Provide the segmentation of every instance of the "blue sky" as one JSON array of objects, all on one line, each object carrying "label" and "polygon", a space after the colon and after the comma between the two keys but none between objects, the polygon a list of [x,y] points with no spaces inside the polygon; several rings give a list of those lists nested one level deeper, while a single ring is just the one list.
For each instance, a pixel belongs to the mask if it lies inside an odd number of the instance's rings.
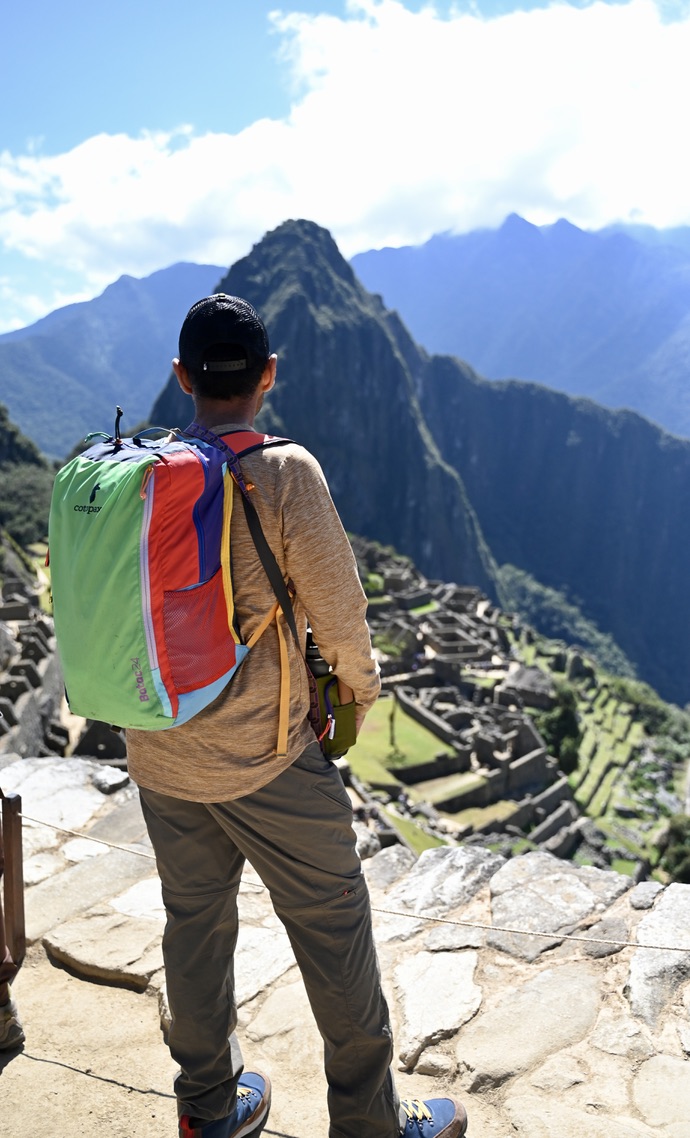
[{"label": "blue sky", "polygon": [[330,228],[346,256],[373,246],[417,243],[440,231],[498,225],[512,209],[540,224],[564,217],[593,229],[617,219],[646,221],[660,226],[690,223],[690,176],[685,152],[690,91],[690,12],[684,0],[623,0],[613,3],[427,3],[404,0],[297,0],[292,4],[223,0],[97,3],[36,0],[30,5],[6,5],[3,15],[3,75],[0,105],[0,331],[26,324],[63,303],[92,296],[125,271],[140,276],[181,259],[229,264],[286,217],[306,216]]}]

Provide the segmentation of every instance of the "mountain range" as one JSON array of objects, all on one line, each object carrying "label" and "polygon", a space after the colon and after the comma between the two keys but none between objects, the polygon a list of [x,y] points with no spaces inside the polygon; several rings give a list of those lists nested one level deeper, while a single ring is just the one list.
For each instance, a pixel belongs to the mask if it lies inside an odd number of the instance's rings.
[{"label": "mountain range", "polygon": [[365,287],[382,295],[385,305],[397,311],[415,339],[431,352],[450,354],[470,361],[482,375],[494,379],[514,378],[536,381],[570,394],[588,396],[609,407],[635,409],[673,433],[690,437],[690,230],[658,231],[646,226],[613,226],[598,232],[586,232],[564,220],[539,228],[513,213],[498,230],[478,230],[460,235],[440,234],[421,246],[364,252],[352,258],[352,265]]},{"label": "mountain range", "polygon": [[[645,679],[667,698],[683,704],[690,698],[690,589],[690,442],[675,438],[633,412],[614,412],[529,382],[487,382],[466,364],[447,356],[431,356],[416,344],[397,315],[364,289],[326,231],[307,221],[289,221],[269,234],[219,282],[219,290],[246,296],[264,315],[279,362],[277,384],[263,412],[263,427],[294,438],[309,447],[321,461],[348,529],[408,553],[427,576],[477,583],[492,597],[502,597],[495,564],[507,562],[568,595],[601,630],[611,634]],[[191,419],[191,403],[171,377],[151,413],[152,422],[183,426]]]},{"label": "mountain range", "polygon": [[[55,367],[57,397],[46,400],[47,374],[37,370],[23,389],[35,392],[32,427],[13,410],[11,415],[48,455],[64,454],[86,430],[110,428],[115,402],[125,406],[129,420],[184,426],[191,419],[191,404],[172,379],[161,389],[186,306],[213,288],[246,296],[264,316],[279,360],[278,382],[262,413],[262,427],[305,443],[321,461],[348,530],[408,553],[427,577],[477,584],[493,599],[503,600],[499,565],[510,564],[560,594],[616,642],[638,670],[665,698],[684,704],[690,697],[690,641],[684,632],[690,623],[690,443],[667,433],[632,411],[616,412],[531,382],[487,381],[459,359],[430,354],[416,343],[397,314],[364,288],[326,230],[306,221],[289,221],[269,234],[226,273],[216,267],[176,266],[140,283],[124,277],[90,305],[61,310],[31,328],[0,338],[0,367],[22,346],[42,365]],[[20,492],[32,501],[40,498],[50,472],[24,453],[16,466],[17,434],[0,429],[5,509],[15,508]],[[163,328],[164,293],[178,279],[179,307]],[[145,356],[157,328],[159,363]],[[66,380],[58,366],[67,367],[76,361]],[[69,399],[76,394],[81,421]],[[632,240],[625,232],[611,237]]]},{"label": "mountain range", "polygon": [[6,406],[14,423],[50,458],[62,458],[86,433],[111,427],[117,403],[123,406],[129,428],[146,418],[175,352],[180,324],[192,302],[211,292],[226,270],[215,266],[179,263],[141,280],[123,275],[96,299],[60,308],[29,327],[0,335],[1,402]]}]

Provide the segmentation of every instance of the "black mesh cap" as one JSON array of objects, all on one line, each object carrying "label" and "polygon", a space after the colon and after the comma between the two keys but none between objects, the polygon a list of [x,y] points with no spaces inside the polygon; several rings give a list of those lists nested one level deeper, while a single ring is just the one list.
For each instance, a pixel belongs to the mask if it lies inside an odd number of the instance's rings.
[{"label": "black mesh cap", "polygon": [[[205,371],[238,371],[246,369],[253,362],[267,361],[270,354],[268,338],[264,324],[253,307],[241,298],[224,294],[215,294],[199,301],[190,309],[183,323],[179,338],[179,359],[188,370],[195,374]],[[223,360],[215,349],[220,345],[232,346],[236,350],[228,352],[228,360]],[[207,353],[213,356],[212,360],[206,361]]]}]

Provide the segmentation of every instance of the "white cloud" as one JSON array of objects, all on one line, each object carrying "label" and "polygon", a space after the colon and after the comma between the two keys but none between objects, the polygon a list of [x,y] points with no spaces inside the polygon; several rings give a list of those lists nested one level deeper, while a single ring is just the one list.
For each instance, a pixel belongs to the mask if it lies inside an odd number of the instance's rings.
[{"label": "white cloud", "polygon": [[[685,120],[690,100],[690,17],[665,24],[652,0],[577,9],[564,4],[487,19],[465,13],[443,18],[431,7],[414,14],[396,0],[351,0],[347,17],[273,14],[295,91],[290,115],[283,121],[260,120],[238,134],[200,134],[187,125],[174,134],[99,135],[58,156],[0,154],[0,241],[8,251],[46,267],[53,263],[96,290],[122,272],[141,274],[180,259],[230,264],[267,230],[288,217],[305,216],[330,227],[346,256],[374,245],[419,242],[437,231],[498,224],[513,209],[540,223],[563,217],[592,228],[622,217],[662,225],[690,223],[690,175],[684,150]],[[46,292],[46,310],[55,302]]]}]

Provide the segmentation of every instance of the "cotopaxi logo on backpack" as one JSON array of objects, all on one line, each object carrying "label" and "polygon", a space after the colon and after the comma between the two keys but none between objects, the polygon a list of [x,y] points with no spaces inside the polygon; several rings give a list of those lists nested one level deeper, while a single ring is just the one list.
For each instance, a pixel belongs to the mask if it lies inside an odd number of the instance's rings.
[{"label": "cotopaxi logo on backpack", "polygon": [[149,696],[146,689],[143,673],[141,668],[140,659],[136,657],[131,658],[132,669],[134,673],[137,687],[139,694],[139,702],[149,702]]},{"label": "cotopaxi logo on backpack", "polygon": [[102,505],[94,505],[95,499],[97,494],[101,489],[100,483],[96,483],[91,491],[88,504],[75,504],[73,508],[74,512],[90,514],[98,513],[102,509]]}]

